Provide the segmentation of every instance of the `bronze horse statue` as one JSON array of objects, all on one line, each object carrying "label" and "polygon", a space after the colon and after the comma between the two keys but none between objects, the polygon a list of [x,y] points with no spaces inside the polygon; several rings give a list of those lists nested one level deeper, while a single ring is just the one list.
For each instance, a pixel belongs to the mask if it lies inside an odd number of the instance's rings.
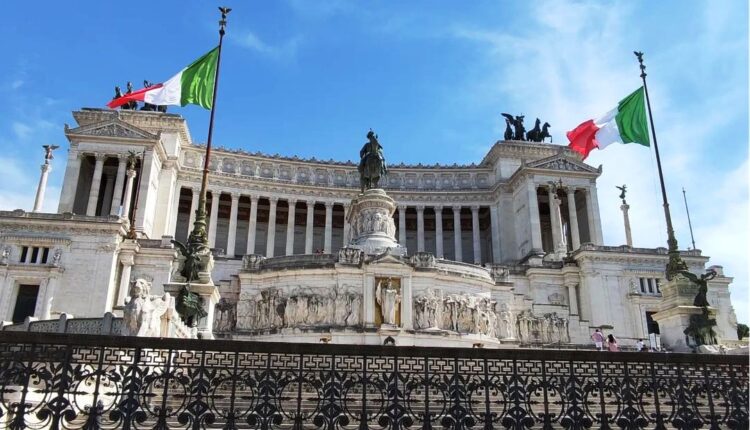
[{"label": "bronze horse statue", "polygon": [[527,132],[526,136],[528,141],[535,142],[543,142],[545,138],[550,137],[551,139],[551,135],[549,133],[550,124],[546,122],[542,126],[539,118],[537,118],[535,122],[535,126]]},{"label": "bronze horse statue", "polygon": [[366,142],[360,151],[360,162],[358,168],[360,175],[361,192],[363,192],[368,189],[378,188],[380,177],[387,175],[387,168],[383,153],[382,147],[378,141],[378,137],[371,129],[367,135],[368,142]]}]

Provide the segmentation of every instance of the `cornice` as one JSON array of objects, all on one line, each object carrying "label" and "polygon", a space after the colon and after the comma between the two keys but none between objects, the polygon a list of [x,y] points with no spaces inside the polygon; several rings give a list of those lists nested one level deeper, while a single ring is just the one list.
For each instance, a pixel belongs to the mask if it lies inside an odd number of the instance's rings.
[{"label": "cornice", "polygon": [[41,213],[30,213],[19,209],[14,211],[0,211],[0,231],[12,235],[25,235],[37,233],[59,233],[67,237],[70,233],[99,235],[103,234],[125,235],[127,231],[122,220],[118,216],[96,217],[66,213],[61,214]]},{"label": "cornice", "polygon": [[82,108],[81,110],[73,112],[73,117],[80,126],[109,120],[113,118],[117,118],[134,126],[153,133],[160,131],[175,132],[179,134],[182,139],[183,143],[190,144],[192,143],[187,123],[181,115],[177,114],[145,111],[115,110],[96,108]]}]

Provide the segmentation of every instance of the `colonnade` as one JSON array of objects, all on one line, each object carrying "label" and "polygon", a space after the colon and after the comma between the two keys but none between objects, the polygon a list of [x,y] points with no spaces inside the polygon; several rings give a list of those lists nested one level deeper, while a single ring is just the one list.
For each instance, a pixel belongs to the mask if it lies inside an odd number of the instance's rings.
[{"label": "colonnade", "polygon": [[[579,248],[582,242],[591,242],[597,244],[602,244],[602,233],[595,187],[578,188],[571,186],[560,187],[530,182],[528,187],[531,212],[532,248],[547,251],[555,251],[564,247],[571,251]],[[547,204],[550,223],[549,227],[550,231],[543,231],[540,215],[540,195],[546,195]],[[579,208],[576,201],[577,193],[582,193],[585,206],[583,214],[583,220],[579,220]],[[544,249],[542,237],[544,233],[551,236],[551,249]]]},{"label": "colonnade", "polygon": [[[268,257],[318,252],[331,253],[349,242],[349,225],[344,221],[350,208],[349,202],[321,201],[310,199],[299,200],[292,198],[272,196],[246,195],[235,192],[212,190],[207,209],[209,215],[208,232],[209,246],[216,248],[225,248],[225,255],[230,258],[237,257],[243,252],[247,254],[261,253]],[[478,264],[493,261],[493,249],[496,244],[499,249],[499,239],[485,220],[484,228],[480,228],[480,217],[487,217],[486,206],[470,206],[470,229],[461,227],[462,206],[436,207],[399,205],[394,217],[399,243],[408,244],[410,253],[421,251],[433,252],[437,257]],[[176,213],[171,232],[182,240],[192,228],[200,192],[196,187],[187,192],[177,189],[174,205],[180,208]],[[277,226],[280,213],[283,221],[282,201],[286,209],[286,228]],[[429,220],[430,227],[426,228],[425,209],[432,209]],[[227,233],[218,238],[220,218]],[[471,252],[465,256],[463,250],[467,237]],[[258,207],[262,200],[263,219],[259,219]],[[265,246],[259,237],[260,232],[265,232]],[[323,215],[324,219],[316,218],[315,207],[319,209],[318,216]],[[467,225],[469,220],[464,211],[464,220]],[[450,231],[445,231],[444,222],[450,227]],[[324,215],[319,212],[322,205],[325,209]],[[244,250],[240,250],[243,238],[245,245]],[[490,215],[497,217],[496,211],[492,210]],[[227,199],[231,203],[227,214]],[[238,235],[246,232],[246,239]],[[448,242],[452,234],[453,246]],[[304,243],[304,248],[298,243],[301,239]],[[224,208],[220,217],[220,204]],[[409,215],[409,224],[407,228],[407,211]],[[416,229],[413,221],[416,212]],[[183,204],[179,205],[180,194]],[[306,213],[302,219],[301,212]],[[298,212],[301,219],[297,220]]]}]

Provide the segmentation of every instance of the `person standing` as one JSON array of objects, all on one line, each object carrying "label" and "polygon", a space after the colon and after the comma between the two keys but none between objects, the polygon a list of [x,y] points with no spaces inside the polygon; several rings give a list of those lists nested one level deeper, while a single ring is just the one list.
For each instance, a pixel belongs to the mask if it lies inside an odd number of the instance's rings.
[{"label": "person standing", "polygon": [[635,347],[637,352],[641,352],[645,351],[645,345],[643,339],[639,339],[636,343]]},{"label": "person standing", "polygon": [[615,337],[611,334],[610,333],[607,337],[607,343],[608,351],[613,352],[618,352],[619,350]]},{"label": "person standing", "polygon": [[603,334],[604,333],[601,333],[600,329],[596,329],[594,333],[591,335],[591,339],[593,340],[598,351],[602,351],[603,349],[603,345],[605,338]]}]

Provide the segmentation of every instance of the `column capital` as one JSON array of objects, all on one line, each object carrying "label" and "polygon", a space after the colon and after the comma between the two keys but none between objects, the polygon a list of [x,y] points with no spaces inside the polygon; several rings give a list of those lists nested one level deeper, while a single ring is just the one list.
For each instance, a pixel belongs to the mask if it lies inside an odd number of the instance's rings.
[{"label": "column capital", "polygon": [[569,195],[571,195],[575,193],[576,189],[576,187],[571,186],[567,186],[569,187],[566,187],[566,193]]},{"label": "column capital", "polygon": [[191,187],[191,189],[193,196],[198,196],[200,193],[200,188],[196,187]]},{"label": "column capital", "polygon": [[232,201],[238,201],[240,197],[241,196],[239,192],[231,192],[229,193]]},{"label": "column capital", "polygon": [[452,206],[452,209],[454,213],[462,211],[460,210],[463,208],[459,205],[456,205]]},{"label": "column capital", "polygon": [[100,161],[102,161],[103,162],[109,155],[105,153],[95,153],[93,154],[97,162]]},{"label": "column capital", "polygon": [[269,197],[268,199],[270,203],[271,204],[276,205],[279,199],[278,197]]},{"label": "column capital", "polygon": [[327,210],[328,209],[332,209],[335,203],[333,202],[324,202],[324,204]]},{"label": "column capital", "polygon": [[475,213],[479,211],[480,207],[480,205],[471,205],[471,207],[470,207],[472,212],[476,212]]},{"label": "column capital", "polygon": [[287,200],[288,204],[290,207],[294,207],[296,204],[297,203],[297,199],[295,198],[290,198],[288,199]]},{"label": "column capital", "polygon": [[251,203],[256,204],[257,204],[258,200],[259,200],[259,196],[255,195],[251,195],[250,197]]},{"label": "column capital", "polygon": [[405,211],[407,209],[407,205],[403,204],[398,204],[397,207],[399,211]]},{"label": "column capital", "polygon": [[315,203],[316,205],[316,200],[306,200],[306,205],[309,207],[314,207]]},{"label": "column capital", "polygon": [[437,213],[442,211],[443,207],[443,205],[441,204],[435,204],[437,205],[433,205],[433,210]]},{"label": "column capital", "polygon": [[136,170],[134,169],[129,169],[126,171],[126,175],[128,178],[132,178],[136,176]]},{"label": "column capital", "polygon": [[416,208],[417,212],[422,213],[424,211],[425,207],[424,205],[417,205]]}]

